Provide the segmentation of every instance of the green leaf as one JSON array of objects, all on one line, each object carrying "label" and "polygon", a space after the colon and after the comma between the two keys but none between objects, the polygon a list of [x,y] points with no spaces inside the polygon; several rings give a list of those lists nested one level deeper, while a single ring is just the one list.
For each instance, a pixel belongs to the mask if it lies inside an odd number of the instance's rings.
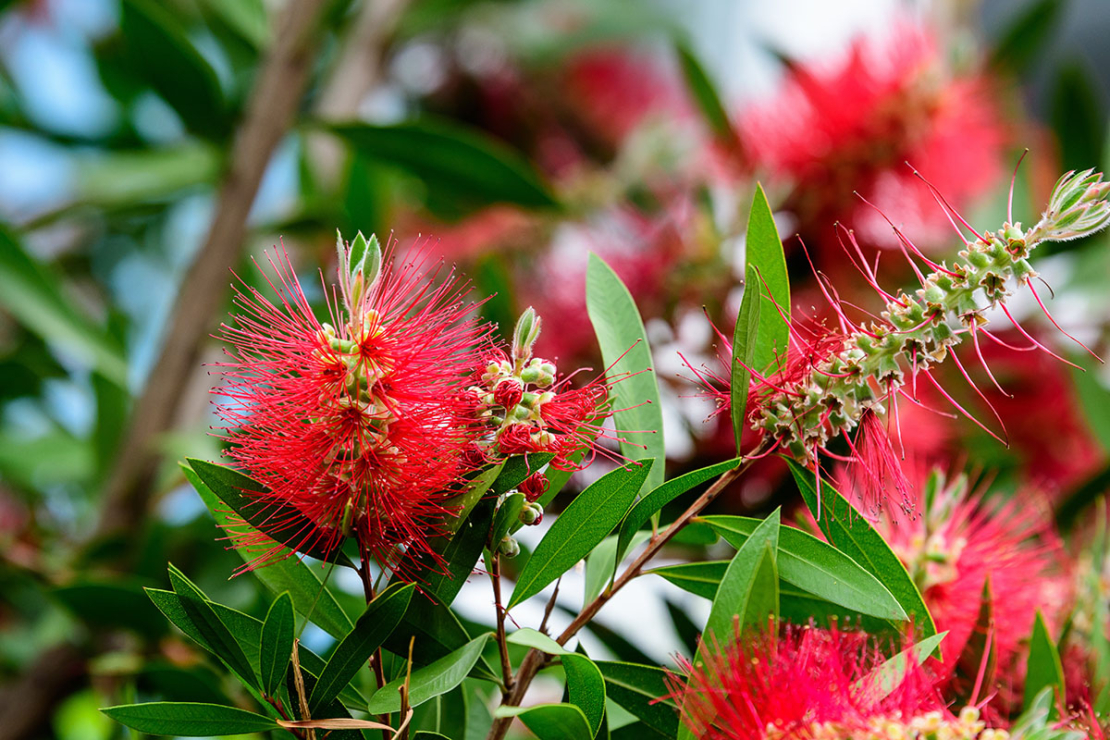
[{"label": "green leaf", "polygon": [[237,638],[218,617],[204,593],[175,567],[170,563],[169,570],[169,577],[175,591],[180,598],[186,613],[214,654],[226,663],[244,682],[253,687],[258,688],[259,684],[251,664]]},{"label": "green leaf", "polygon": [[740,621],[741,625],[751,625],[758,629],[772,629],[779,616],[779,598],[778,585],[779,581],[776,563],[775,550],[771,543],[765,543],[764,550],[761,554],[753,576],[747,600]]},{"label": "green leaf", "polygon": [[489,488],[489,494],[499,496],[517,487],[532,474],[540,470],[554,458],[554,453],[533,453],[526,455],[518,455],[510,457],[504,462],[496,479]]},{"label": "green leaf", "polygon": [[236,708],[211,704],[193,703],[153,702],[154,703],[123,705],[105,708],[100,711],[114,720],[139,732],[148,734],[193,737],[207,737],[256,733],[279,729],[279,725],[274,719]]},{"label": "green leaf", "polygon": [[948,632],[946,631],[922,640],[887,660],[868,674],[856,682],[855,688],[857,692],[869,694],[867,701],[877,703],[884,699],[906,679],[910,657],[920,666],[932,653],[938,650],[940,644]]},{"label": "green leaf", "polygon": [[50,594],[81,620],[91,625],[116,628],[124,627],[149,637],[157,637],[166,631],[165,621],[157,609],[148,600],[139,581],[130,579],[83,576],[73,583],[54,589]]},{"label": "green leaf", "polygon": [[422,180],[428,190],[430,206],[447,203],[452,212],[443,215],[458,216],[469,210],[497,203],[506,203],[535,208],[555,207],[557,203],[548,186],[528,160],[502,143],[481,132],[445,121],[424,120],[387,126],[377,126],[359,123],[329,125],[328,129],[345,140],[366,159],[397,167]]},{"label": "green leaf", "polygon": [[120,26],[130,59],[130,64],[179,115],[187,128],[203,137],[218,139],[225,137],[230,132],[230,123],[217,77],[213,69],[197,50],[184,32],[181,22],[161,4],[145,0],[122,0]]},{"label": "green leaf", "polygon": [[587,274],[587,308],[610,379],[623,378],[612,386],[611,399],[615,412],[613,416],[616,427],[624,436],[631,435],[619,445],[622,453],[629,460],[652,458],[661,462],[646,480],[650,491],[663,483],[665,453],[662,414],[658,386],[650,349],[640,314],[631,295],[618,276],[599,256],[590,253]]},{"label": "green leaf", "polygon": [[[274,560],[264,567],[253,571],[255,577],[275,594],[289,592],[297,612],[310,619],[335,638],[340,639],[350,631],[352,622],[314,570],[300,559],[290,550],[281,548],[275,541],[272,546],[261,546]],[[243,532],[247,525],[235,522],[220,504],[232,505],[217,495],[197,471],[183,465],[182,470],[187,479],[192,484],[220,527]],[[253,548],[235,548],[245,563],[251,563],[257,555]],[[240,475],[232,471],[205,463],[200,467],[208,473],[213,469]],[[238,495],[225,485],[222,494],[232,497]],[[215,475],[209,475],[209,481],[219,480]]]},{"label": "green leaf", "polygon": [[408,609],[415,588],[414,584],[394,583],[376,596],[356,622],[351,632],[342,639],[324,668],[309,698],[310,714],[315,715],[318,709],[336,697],[341,689],[348,684],[358,671],[384,642],[398,625]]},{"label": "green leaf", "polygon": [[826,479],[821,482],[822,502],[818,500],[814,475],[793,461],[787,460],[789,467],[807,505],[829,542],[876,577],[894,597],[907,615],[914,620],[918,640],[937,634],[935,625],[918,588],[901,562],[881,536],[870,524]]},{"label": "green leaf", "polygon": [[[332,561],[352,567],[351,561],[337,547],[328,552],[319,548],[312,540],[311,534],[318,531],[318,526],[290,505],[275,505],[273,501],[262,501],[255,494],[269,492],[266,487],[249,477],[230,468],[188,457],[185,461],[207,488],[251,526],[294,551],[301,552],[319,560]],[[271,526],[273,522],[282,522],[280,527]]]},{"label": "green leaf", "polygon": [[534,629],[528,628],[521,628],[508,635],[505,639],[507,643],[533,648],[552,655],[568,655],[572,653],[564,648],[554,639]]},{"label": "green leaf", "polygon": [[525,495],[519,493],[512,493],[504,498],[497,510],[491,535],[489,539],[489,547],[495,551],[502,539],[508,535],[513,524],[519,521],[520,514],[526,501]]},{"label": "green leaf", "polygon": [[1057,712],[1056,706],[1065,703],[1065,685],[1062,665],[1058,650],[1048,631],[1041,612],[1037,610],[1030,646],[1024,690],[1024,707],[1031,707],[1036,696],[1047,687],[1052,689],[1056,699],[1050,709],[1050,716],[1054,718]]},{"label": "green leaf", "polygon": [[658,511],[679,496],[701,484],[718,477],[725,472],[736,467],[741,459],[737,458],[691,472],[671,480],[656,488],[638,502],[621,523],[616,557],[617,561],[621,560],[627,552],[634,534]]},{"label": "green leaf", "polygon": [[260,673],[262,684],[262,691],[268,696],[272,696],[283,683],[289,665],[294,644],[294,618],[292,600],[288,592],[283,592],[271,605],[261,631],[259,655]]},{"label": "green leaf", "polygon": [[557,519],[537,546],[522,571],[506,608],[510,608],[536,594],[590,553],[609,533],[625,515],[652,468],[654,460],[648,459],[637,463],[631,463],[605,475],[580,493]]},{"label": "green leaf", "polygon": [[[460,649],[433,663],[413,671],[409,680],[409,707],[416,707],[437,696],[447,693],[461,684],[476,665],[487,642],[491,636],[488,632],[472,640]],[[371,714],[379,714],[399,711],[401,706],[400,687],[404,684],[405,676],[401,676],[380,689],[371,697],[368,708]]]},{"label": "green leaf", "polygon": [[[616,556],[618,541],[617,536],[608,536],[588,556],[586,562],[584,592],[584,603],[588,603],[597,597],[607,586],[614,576],[618,563]],[[639,531],[634,533],[630,547],[634,549],[651,537],[651,533],[647,531]]]},{"label": "green leaf", "polygon": [[1037,0],[1023,6],[1014,19],[1003,31],[1000,38],[994,45],[990,60],[992,66],[1003,66],[1011,72],[1020,72],[1026,70],[1030,65],[1044,50],[1058,22],[1067,3],[1060,0]]},{"label": "green leaf", "polygon": [[484,498],[492,486],[500,476],[504,463],[486,467],[470,482],[465,491],[446,500],[444,505],[459,509],[455,517],[447,517],[444,523],[446,531],[451,534],[457,531],[480,500]]},{"label": "green leaf", "polygon": [[0,227],[0,305],[21,323],[44,340],[73,352],[118,386],[127,387],[127,365],[121,348],[109,337],[108,333],[88,320],[85,312],[72,304],[59,288],[63,281],[30,256],[11,233]]},{"label": "green leaf", "polygon": [[218,18],[224,25],[257,50],[263,50],[267,45],[271,36],[270,25],[263,0],[237,0],[231,3],[224,0],[203,0],[204,7],[212,16]]},{"label": "green leaf", "polygon": [[[715,640],[722,650],[735,638],[733,623],[734,615],[741,616],[741,629],[750,624],[748,608],[749,603],[760,605],[759,596],[752,593],[757,581],[764,586],[759,569],[767,544],[774,552],[778,547],[780,536],[780,513],[777,509],[755,529],[731,561],[721,581],[714,599],[704,632],[707,638]],[[761,621],[767,617],[763,613]]]},{"label": "green leaf", "polygon": [[493,521],[493,500],[479,502],[467,515],[460,529],[450,536],[438,537],[432,541],[433,550],[438,553],[446,567],[436,564],[430,555],[416,559],[420,570],[414,571],[413,581],[420,583],[423,590],[445,606],[450,606],[473,571],[486,544]]},{"label": "green leaf", "polygon": [[596,737],[601,726],[604,713],[606,696],[604,680],[600,671],[593,661],[583,655],[568,653],[560,658],[565,672],[569,702],[582,710],[587,719],[591,731],[589,737]]},{"label": "green leaf", "polygon": [[785,360],[788,348],[789,329],[788,322],[791,312],[789,282],[782,243],[778,235],[771,210],[762,186],[757,184],[749,217],[746,241],[746,265],[758,271],[758,281],[754,286],[747,282],[745,289],[755,287],[759,295],[766,298],[758,312],[758,328],[752,367],[762,371],[771,371],[779,366]]},{"label": "green leaf", "polygon": [[1104,450],[1110,453],[1110,394],[1110,390],[1102,383],[1093,363],[1083,362],[1084,368],[1073,368],[1070,373],[1074,383],[1080,406],[1094,436]]},{"label": "green leaf", "polygon": [[600,661],[596,663],[603,676],[606,684],[607,697],[635,716],[647,727],[665,738],[674,738],[679,729],[679,716],[672,701],[660,699],[670,693],[667,683],[665,671],[659,668],[622,662],[610,662]]},{"label": "green leaf", "polygon": [[[907,620],[907,614],[887,588],[871,574],[842,552],[801,530],[788,527],[782,529],[776,562],[783,580],[823,599],[855,611],[883,619]],[[758,519],[729,516],[708,516],[696,519],[710,525],[733,546],[739,548],[760,524]]]},{"label": "green leaf", "polygon": [[580,740],[593,737],[589,723],[581,709],[571,704],[543,704],[530,707],[502,706],[496,710],[495,717],[518,717],[539,740]]},{"label": "green leaf", "polygon": [[713,601],[720,583],[729,565],[728,560],[685,563],[659,567],[645,572],[662,577],[683,590]]},{"label": "green leaf", "polygon": [[726,142],[737,142],[738,138],[732,126],[731,122],[711,80],[692,50],[686,43],[678,42],[676,46],[680,65],[687,87],[710,129],[717,138]]},{"label": "green leaf", "polygon": [[415,637],[412,655],[415,665],[427,665],[458,650],[470,641],[470,635],[454,613],[449,608],[431,600],[423,594],[417,593],[413,598],[402,622],[385,643],[386,649],[403,658],[407,658],[411,639]]},{"label": "green leaf", "polygon": [[[749,290],[745,289],[733,333],[730,378],[730,412],[737,452],[742,454],[742,436],[747,423],[746,416],[748,393],[752,367],[762,367],[758,364],[757,352],[762,309],[759,290]],[[762,286],[759,276],[759,271],[750,263],[746,269],[746,286]],[[773,307],[768,307],[768,313]]]},{"label": "green leaf", "polygon": [[170,147],[151,149],[100,152],[78,156],[75,163],[73,188],[75,203],[60,214],[78,208],[93,207],[113,212],[126,211],[145,204],[164,201],[189,189],[214,185],[222,172],[224,163],[221,150],[209,142],[189,141]]}]

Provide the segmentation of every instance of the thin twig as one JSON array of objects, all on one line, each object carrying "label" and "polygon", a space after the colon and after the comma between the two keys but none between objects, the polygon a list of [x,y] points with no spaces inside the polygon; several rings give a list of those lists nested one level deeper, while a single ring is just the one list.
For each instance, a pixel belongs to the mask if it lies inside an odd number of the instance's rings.
[{"label": "thin twig", "polygon": [[491,580],[495,603],[497,626],[497,632],[496,637],[499,649],[504,684],[503,691],[503,699],[507,698],[513,686],[513,677],[511,663],[509,659],[505,628],[505,611],[502,603],[501,592],[501,581],[500,554],[493,554],[488,562],[487,569]]},{"label": "thin twig", "polygon": [[[684,527],[745,471],[751,461],[750,457],[744,463],[723,473],[683,514],[664,530],[650,539],[647,547],[616,580],[613,585],[584,607],[577,617],[555,640],[562,646],[590,621],[605,604],[622,588],[639,575],[645,565]],[[546,654],[533,648],[525,657],[517,673],[514,687],[503,706],[519,706],[536,674],[543,665]],[[503,740],[511,724],[512,718],[501,718],[494,721],[486,740]]]},{"label": "thin twig", "polygon": [[547,625],[557,600],[562,576],[560,575],[555,584],[553,592],[545,608],[544,614],[539,627],[541,633],[547,634]]}]

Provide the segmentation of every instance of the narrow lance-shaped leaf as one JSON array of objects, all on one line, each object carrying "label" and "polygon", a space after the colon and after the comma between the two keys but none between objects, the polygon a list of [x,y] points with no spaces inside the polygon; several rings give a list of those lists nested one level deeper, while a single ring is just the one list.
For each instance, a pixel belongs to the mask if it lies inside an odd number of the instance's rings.
[{"label": "narrow lance-shaped leaf", "polygon": [[686,43],[678,42],[676,47],[682,72],[693,98],[713,133],[717,138],[725,142],[734,143],[740,141],[735,133],[728,115],[710,78],[690,47]]},{"label": "narrow lance-shaped leaf", "polygon": [[787,460],[791,472],[807,505],[829,542],[875,576],[895,598],[908,616],[913,620],[919,639],[933,636],[938,632],[918,588],[902,563],[882,537],[860,513],[826,480],[821,481],[821,503],[818,502],[815,479],[813,474],[792,460]]},{"label": "narrow lance-shaped leaf", "polygon": [[278,687],[282,685],[291,657],[294,641],[294,620],[292,600],[288,592],[283,592],[271,605],[261,631],[259,658],[262,689],[266,695],[273,696]]},{"label": "narrow lance-shaped leaf", "polygon": [[320,676],[309,698],[310,711],[314,712],[338,695],[370,657],[385,641],[399,623],[407,610],[415,588],[413,584],[394,583],[390,585],[370,603],[351,631],[336,648]]},{"label": "narrow lance-shaped leaf", "polygon": [[764,297],[760,307],[753,367],[761,372],[771,372],[785,360],[788,348],[790,307],[789,282],[783,247],[775,225],[771,209],[761,185],[757,185],[749,217],[746,240],[746,264],[758,269],[758,293]]},{"label": "narrow lance-shaped leaf", "polygon": [[645,737],[674,738],[679,728],[678,712],[672,701],[661,699],[669,694],[665,671],[659,668],[629,663],[598,661],[597,665],[605,680],[607,697],[637,717],[645,727],[658,734]]},{"label": "narrow lance-shaped leaf", "polygon": [[938,647],[948,632],[943,632],[920,641],[887,660],[864,677],[858,680],[855,686],[856,690],[867,696],[869,702],[879,702],[901,684],[910,669],[910,659],[920,666]]},{"label": "narrow lance-shaped leaf", "polygon": [[170,580],[189,618],[199,631],[212,651],[222,660],[247,684],[257,688],[259,684],[253,669],[237,639],[224,623],[219,619],[203,592],[172,564],[169,567]]},{"label": "narrow lance-shaped leaf", "polygon": [[1030,646],[1024,691],[1024,707],[1029,708],[1038,694],[1046,688],[1051,688],[1055,694],[1056,700],[1050,710],[1050,717],[1056,717],[1056,706],[1063,703],[1065,699],[1065,685],[1061,659],[1056,645],[1049,633],[1042,614],[1037,610]]},{"label": "narrow lance-shaped leaf", "polygon": [[[480,659],[482,651],[491,635],[487,633],[477,637],[458,650],[431,664],[413,671],[409,677],[409,707],[416,707],[429,700],[453,690],[463,682]],[[368,708],[371,713],[376,714],[400,711],[401,706],[400,689],[405,680],[405,675],[386,685],[371,697]]]},{"label": "narrow lance-shaped leaf", "polygon": [[606,695],[604,682],[601,672],[591,659],[585,656],[571,653],[563,655],[561,660],[566,676],[569,702],[582,710],[588,721],[591,732],[590,737],[596,737],[601,726],[605,708]]},{"label": "narrow lance-shaped leaf", "polygon": [[625,515],[653,466],[654,460],[649,459],[636,463],[631,463],[607,474],[585,489],[556,520],[539,544],[521,572],[507,607],[511,608],[522,601],[536,594],[586,556],[601,542]]},{"label": "narrow lance-shaped leaf", "polygon": [[108,717],[139,732],[148,734],[190,737],[207,737],[259,733],[279,729],[278,723],[273,719],[237,708],[203,703],[152,702],[152,703],[125,705],[110,707],[100,710]]},{"label": "narrow lance-shaped leaf", "polygon": [[543,704],[530,707],[502,706],[495,711],[495,717],[518,717],[539,740],[580,740],[593,737],[588,721],[580,708],[570,704]]},{"label": "narrow lance-shaped leaf", "polygon": [[760,320],[762,310],[761,287],[758,269],[749,263],[746,270],[746,286],[733,333],[730,372],[730,412],[737,452],[742,454],[742,437],[746,422],[748,392],[751,376],[750,368],[758,362],[757,355]]},{"label": "narrow lance-shaped leaf", "polygon": [[[598,255],[590,254],[587,275],[587,303],[588,315],[596,333],[602,356],[611,378],[622,378],[612,389],[615,427],[622,433],[621,452],[627,458],[633,460],[651,458],[661,461],[665,459],[662,414],[658,386],[650,349],[640,314],[631,295],[615,272]],[[647,479],[648,489],[656,488],[663,482],[664,468],[661,462]]]}]

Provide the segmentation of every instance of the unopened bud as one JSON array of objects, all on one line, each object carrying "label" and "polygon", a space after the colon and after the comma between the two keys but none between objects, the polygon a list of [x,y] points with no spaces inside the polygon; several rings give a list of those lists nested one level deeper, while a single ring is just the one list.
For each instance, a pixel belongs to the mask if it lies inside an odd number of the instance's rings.
[{"label": "unopened bud", "polygon": [[361,299],[375,284],[380,274],[382,262],[382,254],[380,245],[376,236],[372,234],[368,241],[360,230],[351,244],[346,264],[348,275],[348,282],[352,307],[358,304]]},{"label": "unopened bud", "polygon": [[520,547],[517,541],[510,536],[505,536],[498,545],[498,553],[507,558],[515,558],[520,552]]},{"label": "unopened bud", "polygon": [[1036,226],[1030,232],[1028,241],[1064,241],[1090,235],[1104,228],[1110,221],[1110,183],[1103,182],[1101,173],[1086,170],[1079,173],[1071,172],[1064,175],[1056,184],[1048,208]]},{"label": "unopened bud", "polygon": [[532,349],[540,333],[541,323],[540,318],[532,307],[528,307],[521,315],[516,324],[513,336],[512,353],[513,359],[520,362],[526,361],[532,357]]},{"label": "unopened bud", "polygon": [[503,407],[507,410],[512,408],[521,402],[524,395],[522,383],[515,378],[504,378],[498,382],[493,392],[494,402]]},{"label": "unopened bud", "polygon": [[536,503],[529,502],[524,505],[519,514],[519,521],[526,526],[532,526],[540,524],[543,518],[544,510],[542,506]]}]

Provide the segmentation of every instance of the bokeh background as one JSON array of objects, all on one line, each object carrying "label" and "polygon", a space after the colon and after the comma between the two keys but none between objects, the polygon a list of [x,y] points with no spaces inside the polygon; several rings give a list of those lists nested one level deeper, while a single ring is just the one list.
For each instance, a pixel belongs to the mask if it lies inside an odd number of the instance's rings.
[{"label": "bokeh background", "polygon": [[[732,435],[696,381],[717,363],[715,325],[729,335],[741,295],[745,221],[757,181],[764,187],[785,240],[796,308],[818,320],[827,314],[798,236],[844,299],[874,309],[878,301],[842,250],[837,222],[851,230],[890,288],[914,280],[881,209],[921,250],[939,261],[959,249],[959,239],[910,163],[979,228],[1002,225],[1014,165],[1029,150],[1014,180],[1014,217],[1031,225],[1062,170],[1105,166],[1110,75],[1110,6],[1100,0],[890,1],[620,0],[0,0],[0,738],[108,739],[124,732],[95,711],[128,696],[233,703],[238,689],[162,619],[140,588],[162,585],[167,560],[187,571],[214,598],[255,614],[265,603],[251,578],[227,579],[238,563],[176,465],[182,457],[218,458],[209,399],[221,350],[209,336],[230,308],[232,271],[261,286],[251,260],[284,248],[322,305],[319,272],[333,270],[336,230],[395,238],[400,252],[421,244],[471,277],[487,318],[506,329],[531,304],[546,321],[537,351],[566,370],[601,367],[583,299],[586,257],[593,250],[615,268],[641,305],[663,390],[670,475],[729,457]],[[1079,373],[1045,355],[984,346],[992,371],[1013,398],[996,391],[980,366],[969,369],[983,396],[964,383],[956,397],[995,431],[994,405],[1011,441],[1007,448],[969,421],[904,406],[901,422],[912,460],[982,474],[1000,492],[1035,487],[1067,534],[1091,519],[1110,480],[1110,392],[1102,366],[1054,333],[1044,342],[1090,371]],[[1055,291],[1049,310],[1067,331],[1102,354],[1110,321],[1110,239],[1100,235],[1038,253],[1035,265]],[[659,663],[694,639],[693,604],[678,591],[628,589],[590,632],[591,647],[613,656]],[[793,495],[780,463],[768,461],[717,504],[730,511],[763,512]],[[1015,302],[1017,316],[1034,336],[1049,325],[1031,298]],[[704,548],[695,525],[679,547]],[[473,596],[475,618],[488,613],[488,595]]]}]

